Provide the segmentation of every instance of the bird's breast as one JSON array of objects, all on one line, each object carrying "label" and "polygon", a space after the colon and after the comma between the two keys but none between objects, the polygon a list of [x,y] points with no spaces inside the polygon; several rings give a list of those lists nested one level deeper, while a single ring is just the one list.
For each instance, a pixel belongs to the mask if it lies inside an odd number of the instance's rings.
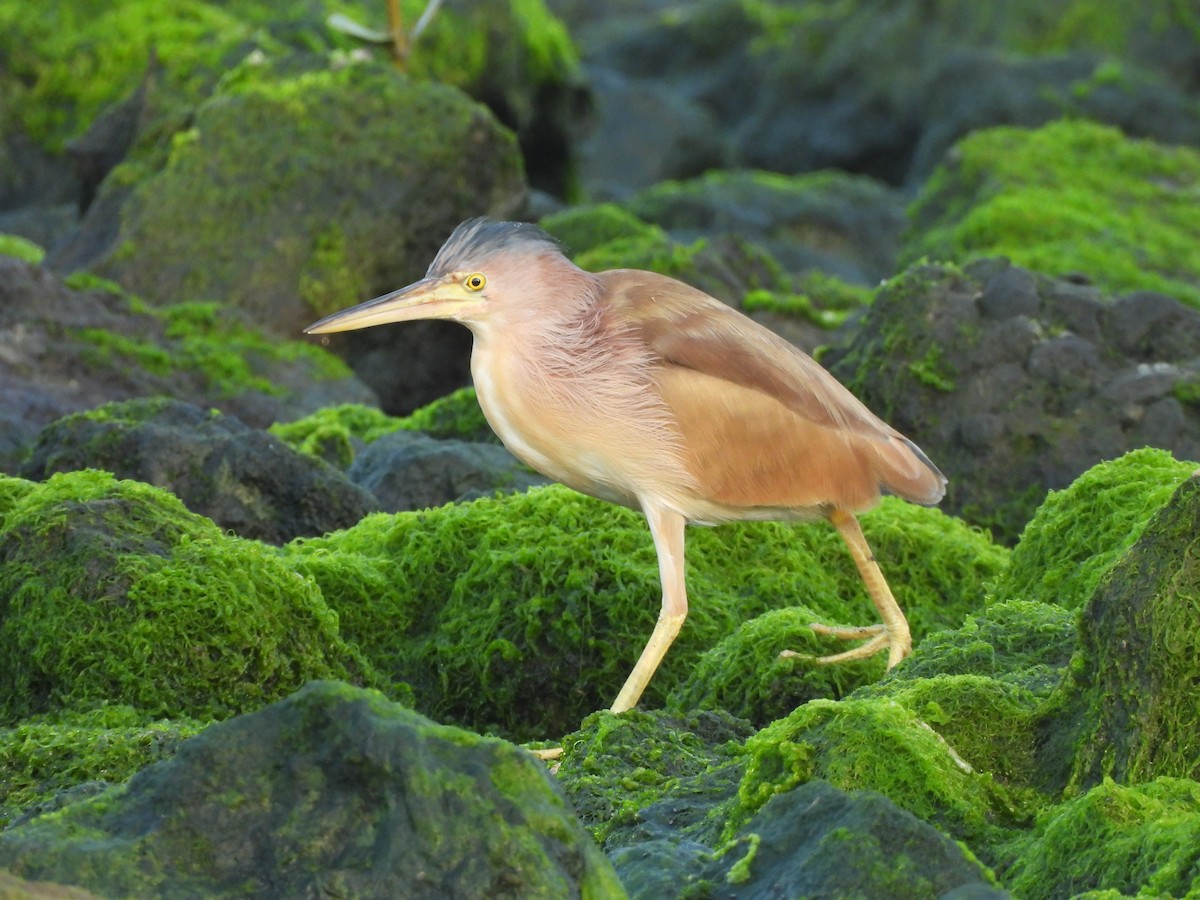
[{"label": "bird's breast", "polygon": [[549,367],[526,347],[523,355],[499,352],[477,340],[472,356],[472,372],[480,406],[491,427],[514,455],[541,473],[582,492],[613,502],[636,507],[641,499],[678,483],[681,491],[689,479],[679,444],[678,433],[668,411],[639,367],[611,357],[603,361],[559,359],[559,364]]}]

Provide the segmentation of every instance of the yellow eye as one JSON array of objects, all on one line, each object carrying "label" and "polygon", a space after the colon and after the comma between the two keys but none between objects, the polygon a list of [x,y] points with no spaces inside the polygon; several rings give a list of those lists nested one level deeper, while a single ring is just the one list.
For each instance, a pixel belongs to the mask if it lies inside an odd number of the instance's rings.
[{"label": "yellow eye", "polygon": [[474,273],[465,277],[463,283],[468,290],[476,292],[482,289],[486,283],[486,277],[481,273]]}]

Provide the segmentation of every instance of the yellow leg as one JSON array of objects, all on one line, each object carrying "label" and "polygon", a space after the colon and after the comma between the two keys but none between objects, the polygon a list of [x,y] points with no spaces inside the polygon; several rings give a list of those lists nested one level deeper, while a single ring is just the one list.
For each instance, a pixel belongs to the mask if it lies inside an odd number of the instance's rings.
[{"label": "yellow leg", "polygon": [[[850,513],[836,509],[829,518],[846,543],[866,588],[883,621],[878,625],[859,627],[834,627],[816,623],[810,625],[815,632],[841,639],[867,639],[864,643],[848,651],[815,659],[819,664],[831,664],[868,657],[886,648],[889,652],[887,668],[891,669],[911,652],[911,636],[906,618],[895,600],[855,517]],[[784,655],[798,655],[791,651],[784,651]]]},{"label": "yellow leg", "polygon": [[623,712],[635,706],[685,621],[688,609],[684,571],[684,538],[685,520],[681,515],[646,503],[643,507],[653,538],[658,560],[662,590],[662,606],[656,625],[637,663],[625,682],[611,708],[611,712]]}]

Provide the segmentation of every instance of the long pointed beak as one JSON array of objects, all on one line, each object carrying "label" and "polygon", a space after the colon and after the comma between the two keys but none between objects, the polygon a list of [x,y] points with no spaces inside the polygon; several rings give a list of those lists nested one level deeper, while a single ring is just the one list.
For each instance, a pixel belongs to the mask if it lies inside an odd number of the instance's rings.
[{"label": "long pointed beak", "polygon": [[426,319],[460,319],[467,310],[477,306],[479,301],[466,295],[458,285],[438,279],[425,278],[406,287],[325,317],[304,329],[308,334],[341,332],[360,329],[376,325]]}]

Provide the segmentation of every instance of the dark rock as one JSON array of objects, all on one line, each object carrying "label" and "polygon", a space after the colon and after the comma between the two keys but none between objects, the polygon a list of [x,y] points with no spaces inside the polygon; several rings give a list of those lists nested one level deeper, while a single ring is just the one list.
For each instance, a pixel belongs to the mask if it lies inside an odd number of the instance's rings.
[{"label": "dark rock", "polygon": [[596,200],[625,199],[631,192],[671,178],[691,177],[721,166],[727,153],[718,123],[703,105],[680,98],[676,92],[654,81],[630,78],[610,70],[600,69],[591,74],[594,126],[581,142],[579,167],[586,176],[584,184],[589,196]]},{"label": "dark rock", "polygon": [[192,511],[243,537],[281,544],[301,536],[317,535],[350,526],[380,507],[376,498],[327,463],[296,451],[267,432],[250,428],[235,417],[208,411],[181,401],[159,399],[118,402],[64,418],[43,430],[20,474],[32,480],[44,480],[54,473],[94,467],[171,491]]},{"label": "dark rock", "polygon": [[347,478],[374,496],[382,510],[389,512],[429,508],[451,502],[473,499],[500,491],[520,491],[532,486],[550,483],[548,479],[530,471],[504,448],[494,444],[435,439],[417,432],[397,431],[379,438],[360,451],[347,472]]},{"label": "dark rock", "polygon": [[1172,297],[1159,293],[1141,291],[1119,297],[1114,304],[1108,323],[1108,333],[1120,351],[1136,359],[1151,362],[1167,359],[1184,359],[1196,354],[1200,345],[1200,317]]},{"label": "dark rock", "polygon": [[682,182],[659,185],[639,192],[625,206],[643,220],[660,226],[683,242],[729,234],[758,244],[792,273],[815,267],[853,283],[873,286],[893,273],[904,226],[903,198],[899,193],[870,178],[826,171],[797,177],[745,170],[716,172]]},{"label": "dark rock", "polygon": [[1048,489],[1063,489],[1093,464],[1143,446],[1167,448],[1181,458],[1200,458],[1200,407],[1193,401],[1190,387],[1200,376],[1200,312],[1161,294],[1141,293],[1115,298],[1094,288],[1047,277],[990,258],[963,269],[918,265],[885,285],[854,331],[835,341],[821,360],[877,413],[919,444],[950,478],[945,507],[1013,542]]},{"label": "dark rock", "polygon": [[149,311],[120,290],[70,287],[46,268],[0,254],[0,469],[14,471],[23,453],[44,426],[64,416],[114,401],[147,396],[169,396],[224,410],[257,427],[301,417],[329,404],[373,402],[374,394],[337,362],[314,347],[267,338],[245,327],[237,313],[196,304]]},{"label": "dark rock", "polygon": [[[1200,144],[1200,116],[1192,99],[1198,52],[1191,21],[1181,12],[1164,12],[1157,21],[1130,23],[1120,38],[1122,56],[1115,56],[1106,17],[1116,15],[1103,4],[1048,35],[1040,11],[1013,5],[998,11],[967,5],[949,10],[913,0],[892,5],[885,16],[868,3],[827,6],[794,15],[782,7],[761,7],[738,0],[712,0],[675,8],[650,0],[622,3],[598,18],[572,0],[556,0],[553,7],[574,24],[586,67],[594,74],[605,70],[653,84],[657,93],[674,92],[677,108],[702,108],[727,140],[726,165],[795,173],[835,167],[898,185],[919,184],[957,140],[973,130],[998,124],[1037,125],[1068,115],[1109,123],[1130,134],[1177,144]],[[652,109],[604,108],[580,155],[583,184],[594,184],[592,166],[609,176],[626,148],[615,137],[632,131],[653,134],[653,123],[616,122],[617,117],[653,115]]]},{"label": "dark rock", "polygon": [[325,895],[389,898],[501,897],[518,898],[624,897],[625,891],[539,762],[511,744],[440,725],[371,693],[331,682],[315,682],[278,704],[210,728],[180,746],[175,757],[144,769],[122,788],[0,835],[0,863],[24,878],[54,878],[112,896],[295,897]]}]

